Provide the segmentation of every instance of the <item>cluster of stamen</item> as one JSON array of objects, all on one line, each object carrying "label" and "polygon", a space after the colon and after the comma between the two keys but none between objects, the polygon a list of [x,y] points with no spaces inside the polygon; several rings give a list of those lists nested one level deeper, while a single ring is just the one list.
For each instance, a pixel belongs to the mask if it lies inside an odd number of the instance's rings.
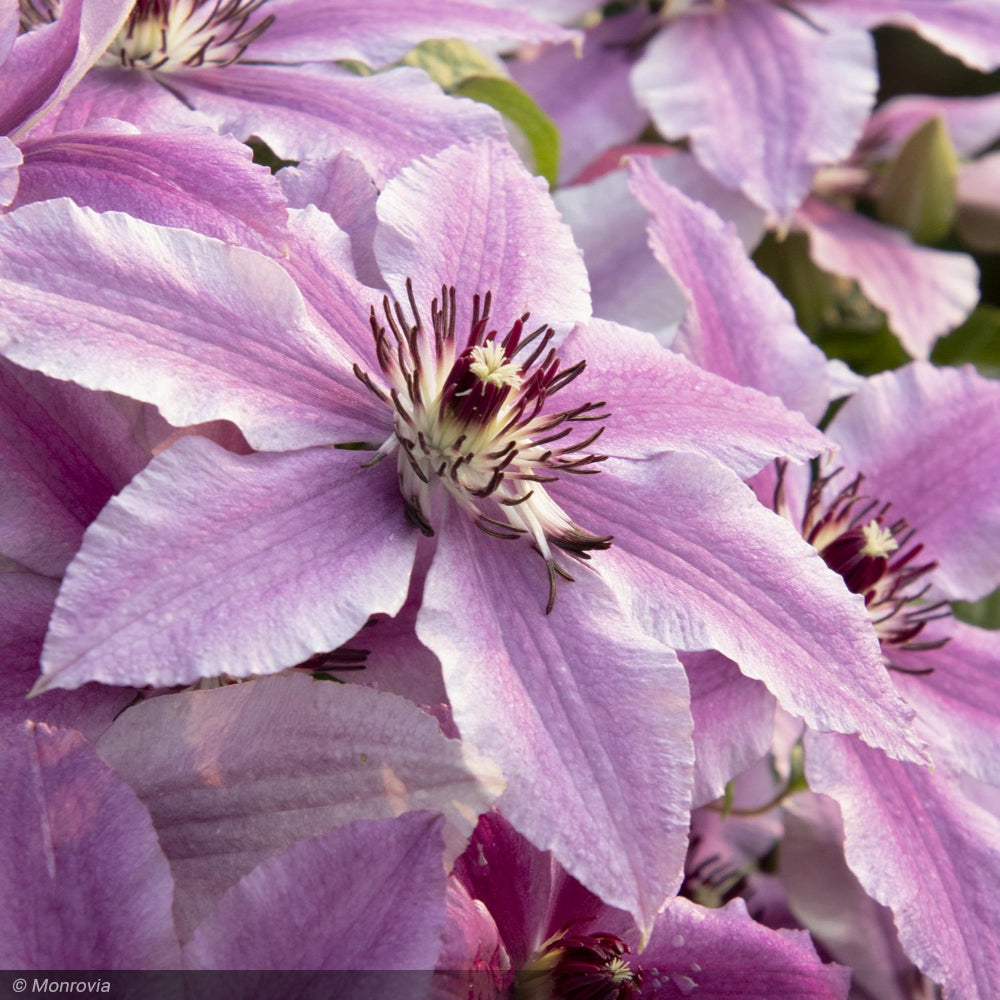
[{"label": "cluster of stamen", "polygon": [[555,332],[545,325],[525,335],[528,313],[517,319],[503,338],[490,325],[491,293],[473,296],[472,323],[463,345],[456,338],[456,291],[445,287],[430,305],[430,327],[426,327],[407,281],[409,316],[400,304],[384,297],[381,317],[372,308],[370,322],[378,363],[388,386],[380,386],[357,365],[354,373],[370,391],[394,410],[394,432],[367,465],[397,451],[400,488],[408,521],[431,536],[435,497],[443,492],[452,498],[486,534],[503,539],[526,538],[545,560],[549,579],[548,613],[553,607],[557,577],[573,580],[552,549],[586,560],[591,550],[608,548],[612,537],[594,535],[574,524],[543,487],[566,474],[593,474],[604,457],[586,452],[603,431],[603,424],[578,440],[570,437],[578,424],[606,419],[602,401],[547,413],[546,402],[583,372],[585,361],[563,369],[551,342]]},{"label": "cluster of stamen", "polygon": [[628,946],[615,934],[599,932],[593,934],[569,936],[563,931],[548,941],[518,975],[515,990],[516,1000],[538,1000],[556,998],[563,1000],[636,1000],[643,980],[639,969],[633,970],[625,957],[629,952]]},{"label": "cluster of stamen", "polygon": [[[828,502],[823,499],[827,487],[839,473],[839,469],[814,481],[806,506],[801,527],[803,536],[817,549],[828,566],[841,575],[850,591],[863,596],[889,668],[910,673],[924,673],[903,668],[891,661],[893,648],[914,651],[939,648],[947,639],[921,641],[919,635],[930,621],[950,616],[949,602],[925,600],[932,585],[925,579],[938,563],[918,561],[924,545],[914,542],[915,532],[902,517],[890,520],[891,506],[861,492],[864,477],[860,473]],[[776,509],[783,513],[783,465],[776,500]]]},{"label": "cluster of stamen", "polygon": [[116,65],[131,69],[170,71],[207,65],[224,66],[237,61],[249,45],[263,34],[274,20],[274,16],[254,17],[267,0],[137,0],[125,24],[101,60],[101,65]]}]

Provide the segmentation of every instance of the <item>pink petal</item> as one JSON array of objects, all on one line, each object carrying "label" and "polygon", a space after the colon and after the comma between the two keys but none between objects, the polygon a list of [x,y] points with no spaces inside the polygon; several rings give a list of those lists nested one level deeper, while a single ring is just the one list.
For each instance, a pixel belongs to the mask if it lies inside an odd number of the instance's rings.
[{"label": "pink petal", "polygon": [[823,355],[796,326],[793,309],[766,277],[753,266],[736,234],[709,208],[695,202],[662,181],[647,158],[632,161],[630,187],[649,213],[649,238],[651,250],[668,274],[680,285],[687,300],[687,311],[673,346],[696,363],[731,380],[780,397],[789,406],[818,421],[825,410],[829,395]]},{"label": "pink petal", "polygon": [[796,225],[808,234],[812,256],[817,265],[827,271],[856,280],[872,303],[886,312],[889,325],[911,356],[926,359],[936,339],[961,323],[979,301],[978,269],[970,256],[915,245],[903,232],[811,198],[796,215]]},{"label": "pink petal", "polygon": [[[94,388],[110,389],[155,403],[176,427],[217,419],[232,419],[256,448],[281,449],[369,438],[374,427],[388,424],[386,411],[359,385],[349,368],[356,355],[329,331],[317,330],[292,279],[276,262],[252,251],[225,245],[192,232],[151,226],[121,213],[98,214],[63,199],[29,205],[0,219],[0,248],[3,252],[4,333],[15,341],[4,352],[20,364]],[[367,303],[343,304],[342,308],[356,307],[358,327],[366,325]]]},{"label": "pink petal", "polygon": [[984,156],[976,161],[962,165],[959,170],[958,183],[959,215],[957,221],[957,229],[960,236],[970,248],[981,253],[987,252],[994,253],[1000,251],[1000,237],[998,233],[1000,218],[1000,153],[996,152]]},{"label": "pink petal", "polygon": [[831,426],[830,435],[842,448],[842,459],[850,470],[865,473],[864,492],[892,503],[892,514],[906,517],[925,547],[924,555],[938,562],[932,581],[950,597],[977,600],[1000,584],[1000,497],[995,486],[1000,479],[1000,385],[977,374],[973,368],[939,368],[920,362],[874,377],[850,399]]},{"label": "pink petal", "polygon": [[186,72],[176,89],[221,131],[231,132],[242,141],[256,134],[282,158],[297,160],[332,155],[345,149],[360,157],[382,184],[417,155],[434,153],[454,143],[505,137],[500,115],[484,104],[448,97],[420,71],[406,67],[364,78],[332,65],[286,66],[240,65]]},{"label": "pink petal", "polygon": [[316,448],[294,453],[234,455],[199,437],[189,435],[161,455],[104,509],[87,533],[80,553],[69,569],[54,613],[43,661],[44,687],[73,687],[92,679],[114,684],[167,686],[225,674],[236,677],[276,672],[345,643],[374,612],[396,614],[405,599],[416,543],[413,530],[406,526],[393,472],[383,468],[363,470],[358,453]]},{"label": "pink petal", "polygon": [[[354,822],[318,837],[296,843],[280,855],[265,860],[226,892],[183,949],[185,963],[193,969],[289,970],[429,970],[436,961],[445,921],[445,873],[443,867],[442,817],[425,812],[407,812],[397,818]],[[418,977],[408,977],[407,987],[420,985]]]},{"label": "pink petal", "polygon": [[5,779],[0,785],[0,802],[7,828],[0,854],[0,880],[6,900],[19,900],[18,906],[5,906],[0,917],[0,965],[11,970],[79,969],[90,970],[177,968],[179,957],[172,917],[173,883],[147,812],[123,780],[102,762],[79,734],[28,723],[8,732],[0,745]]},{"label": "pink petal", "polygon": [[14,199],[17,193],[20,179],[20,169],[23,159],[20,149],[5,137],[0,137],[0,209],[8,206]]},{"label": "pink petal", "polygon": [[399,59],[422,40],[439,38],[461,38],[484,47],[510,47],[521,42],[561,42],[573,37],[572,33],[537,20],[526,12],[521,5],[509,10],[465,0],[278,0],[269,0],[266,13],[275,15],[275,20],[263,35],[253,43],[251,59],[281,62],[336,59],[355,59],[378,67]]},{"label": "pink petal", "polygon": [[847,737],[806,733],[806,775],[811,789],[836,799],[843,815],[848,863],[871,896],[892,909],[901,944],[909,957],[932,979],[944,985],[949,994],[959,999],[989,996],[1000,972],[1000,904],[993,889],[1000,878],[1000,821],[965,798],[945,769],[930,770],[892,761]]},{"label": "pink petal", "polygon": [[419,161],[399,174],[384,188],[377,205],[379,225],[374,248],[383,273],[398,300],[406,302],[405,281],[411,277],[418,305],[425,310],[446,284],[457,287],[458,331],[470,328],[472,295],[493,292],[492,316],[498,331],[505,333],[516,319],[529,310],[534,325],[566,326],[590,316],[589,284],[582,257],[552,203],[542,178],[532,178],[509,146],[483,142],[472,149],[455,146],[431,159]]},{"label": "pink petal", "polygon": [[732,0],[723,8],[679,18],[662,29],[649,45],[632,75],[638,98],[649,109],[660,132],[668,139],[689,137],[696,157],[723,185],[740,189],[757,203],[786,220],[809,191],[816,168],[845,159],[858,139],[874,99],[877,82],[872,41],[865,30],[820,31],[805,19],[779,6],[751,0]]},{"label": "pink petal", "polygon": [[569,409],[596,399],[606,401],[607,427],[595,447],[600,453],[637,459],[665,451],[688,451],[706,455],[736,470],[743,478],[755,474],[774,457],[786,456],[801,462],[829,447],[829,442],[800,414],[787,410],[780,401],[722,378],[661,347],[652,336],[597,319],[574,329],[561,346],[561,354],[568,364],[584,358],[589,368],[558,394],[558,407]]},{"label": "pink petal", "polygon": [[637,462],[614,460],[602,464],[599,476],[577,477],[570,489],[552,495],[577,522],[615,535],[611,550],[595,554],[594,567],[612,585],[638,623],[661,641],[684,650],[715,649],[735,661],[746,676],[763,681],[785,709],[804,718],[814,729],[859,732],[866,741],[904,759],[925,760],[921,744],[909,731],[912,714],[894,690],[883,665],[875,634],[859,597],[852,594],[789,523],[762,506],[734,473],[698,455],[672,454]]},{"label": "pink petal", "polygon": [[669,893],[678,886],[686,843],[692,759],[686,680],[673,652],[635,633],[611,593],[585,566],[575,572],[576,582],[562,584],[551,615],[543,614],[547,587],[544,564],[528,547],[479,536],[469,519],[456,510],[441,530],[417,625],[418,637],[441,658],[448,694],[461,735],[501,765],[510,783],[500,805],[512,824],[541,850],[550,850],[572,875],[610,904],[629,910],[646,927]]},{"label": "pink petal", "polygon": [[298,675],[284,675],[212,690],[155,697],[126,711],[98,744],[101,755],[125,778],[148,807],[178,887],[176,910],[182,940],[207,916],[224,892],[265,860],[279,855],[294,843],[328,833],[358,819],[386,819],[418,809],[445,814],[449,862],[462,850],[478,816],[504,787],[496,767],[460,742],[444,738],[436,721],[402,698]]}]

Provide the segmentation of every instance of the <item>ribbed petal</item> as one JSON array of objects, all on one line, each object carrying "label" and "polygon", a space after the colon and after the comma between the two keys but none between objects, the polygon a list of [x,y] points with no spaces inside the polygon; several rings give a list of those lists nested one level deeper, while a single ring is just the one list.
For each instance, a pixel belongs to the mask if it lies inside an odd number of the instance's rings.
[{"label": "ribbed petal", "polygon": [[642,628],[680,650],[715,649],[734,660],[747,676],[762,680],[785,708],[818,729],[861,733],[866,740],[903,759],[924,761],[921,745],[909,730],[912,714],[896,693],[884,668],[875,634],[859,597],[852,594],[789,523],[763,507],[734,473],[698,455],[674,454],[636,462],[613,460],[602,464],[599,476],[579,477],[554,497],[579,524],[615,535],[611,550],[594,554],[594,568],[614,587]]},{"label": "ribbed petal", "polygon": [[742,190],[753,200],[786,221],[809,190],[816,168],[845,159],[858,139],[874,99],[877,82],[873,44],[866,31],[852,29],[823,32],[789,9],[756,0],[731,0],[721,9],[680,18],[666,26],[651,42],[632,76],[639,101],[648,107],[660,132],[669,140],[689,137],[696,156],[724,185]]},{"label": "ribbed petal", "polygon": [[[427,970],[428,977],[437,957],[445,921],[445,876],[443,861],[442,817],[416,810],[392,819],[357,821],[315,838],[297,843],[280,855],[263,862],[226,892],[183,950],[186,966],[199,969],[283,970]],[[361,996],[362,981],[349,984],[348,996]],[[407,989],[420,985],[416,977],[406,978]]]},{"label": "ribbed petal", "polygon": [[38,970],[67,969],[93,970],[178,968],[179,952],[172,916],[173,882],[147,811],[122,779],[99,759],[79,733],[29,723],[7,732],[0,746],[5,779],[0,785],[0,803],[6,827],[0,850],[0,888],[5,899],[19,902],[0,911],[0,965],[7,969]]},{"label": "ribbed petal", "polygon": [[43,687],[73,688],[90,679],[115,684],[167,686],[225,674],[238,677],[272,673],[338,647],[356,633],[372,613],[396,613],[404,602],[416,545],[415,532],[405,524],[393,473],[383,467],[362,470],[358,452],[314,448],[297,453],[234,455],[201,438],[188,435],[159,457],[105,508],[86,534],[81,552],[67,572],[45,647]]},{"label": "ribbed petal", "polygon": [[467,517],[454,510],[442,527],[417,624],[418,637],[440,657],[456,724],[463,736],[502,766],[509,783],[500,807],[516,828],[542,850],[549,850],[578,880],[610,904],[631,911],[640,925],[648,928],[657,910],[679,883],[686,844],[692,761],[687,684],[674,652],[636,633],[606,585],[582,566],[573,583],[563,582],[550,615],[544,613],[547,586],[543,562],[524,545],[481,537]]},{"label": "ribbed petal", "polygon": [[920,359],[928,356],[936,339],[963,322],[979,300],[978,269],[973,259],[965,254],[942,251],[917,245],[903,232],[811,198],[796,215],[795,224],[809,235],[811,255],[818,266],[829,272],[856,280],[871,302],[886,312],[889,325],[910,355]]},{"label": "ribbed petal", "polygon": [[419,161],[399,174],[384,188],[378,203],[379,228],[375,240],[375,253],[387,282],[401,302],[406,302],[405,281],[412,278],[417,304],[425,312],[433,298],[440,296],[441,285],[455,285],[457,293],[457,334],[460,339],[469,330],[472,295],[493,292],[493,320],[502,335],[521,314],[530,310],[529,330],[542,323],[564,328],[591,315],[589,284],[582,256],[548,195],[544,180],[530,176],[508,144],[484,143],[471,149],[455,146],[432,159]]},{"label": "ribbed petal", "polygon": [[874,377],[849,400],[830,428],[830,437],[842,447],[842,460],[850,472],[864,472],[863,492],[893,504],[891,514],[905,517],[918,533],[915,540],[924,544],[923,556],[939,562],[932,581],[950,597],[976,600],[1000,585],[1000,496],[995,485],[1000,481],[1000,384],[979,376],[970,365],[960,369],[935,367],[926,363],[916,363]]},{"label": "ribbed petal", "polygon": [[811,789],[836,799],[843,815],[848,864],[872,897],[892,909],[902,945],[908,956],[932,979],[940,983],[957,1000],[975,1000],[992,995],[1000,976],[1000,903],[994,889],[1000,878],[1000,821],[965,798],[946,767],[932,771],[893,761],[847,737],[806,733],[806,776]]},{"label": "ribbed petal", "polygon": [[230,886],[298,841],[325,834],[355,820],[391,818],[417,809],[443,813],[446,819],[447,864],[461,852],[480,812],[488,808],[503,786],[496,767],[460,742],[443,737],[436,721],[402,698],[357,686],[285,675],[213,690],[162,696],[145,701],[124,713],[97,746],[104,759],[123,775],[148,807],[178,886],[176,911],[182,939],[187,938]]},{"label": "ribbed petal", "polygon": [[815,422],[823,415],[829,396],[823,355],[797,327],[791,305],[752,263],[735,233],[709,208],[690,199],[661,180],[648,159],[639,157],[632,163],[630,187],[649,213],[649,242],[656,259],[684,291],[688,308],[673,346],[696,363],[731,380],[779,397],[790,407],[804,412]]},{"label": "ribbed petal", "polygon": [[[27,206],[0,219],[0,307],[8,357],[22,365],[99,389],[109,389],[156,404],[171,423],[179,426],[229,418],[241,428],[255,448],[282,449],[355,440],[386,436],[387,415],[349,371],[354,356],[331,330],[319,331],[308,317],[302,297],[289,275],[274,261],[252,251],[226,245],[193,232],[152,226],[120,213],[98,214],[61,199]],[[356,303],[359,325],[364,323],[368,304]]]}]

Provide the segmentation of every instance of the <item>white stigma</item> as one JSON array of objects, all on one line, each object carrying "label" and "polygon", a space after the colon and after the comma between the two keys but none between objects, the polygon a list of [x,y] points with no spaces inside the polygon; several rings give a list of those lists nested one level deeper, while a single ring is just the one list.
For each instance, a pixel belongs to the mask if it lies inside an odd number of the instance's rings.
[{"label": "white stigma", "polygon": [[493,340],[472,348],[473,363],[469,367],[470,372],[484,382],[500,387],[508,386],[516,390],[522,385],[522,379],[519,366],[508,361],[503,348]]},{"label": "white stigma", "polygon": [[899,548],[899,544],[893,536],[892,531],[879,525],[877,521],[873,519],[861,529],[866,541],[861,551],[864,555],[874,558],[883,558],[887,557]]}]

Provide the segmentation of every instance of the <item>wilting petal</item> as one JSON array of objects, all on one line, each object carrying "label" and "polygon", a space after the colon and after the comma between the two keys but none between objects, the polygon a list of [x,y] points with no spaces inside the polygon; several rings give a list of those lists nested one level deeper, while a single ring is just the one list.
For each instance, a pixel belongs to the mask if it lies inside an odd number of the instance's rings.
[{"label": "wilting petal", "polygon": [[824,0],[808,4],[809,14],[822,24],[828,16],[836,23],[853,23],[864,27],[891,24],[912,30],[969,65],[987,72],[1000,65],[1000,11],[994,3],[984,3],[979,0]]},{"label": "wilting petal", "polygon": [[722,909],[708,910],[680,897],[671,901],[657,919],[651,939],[638,960],[643,969],[642,999],[650,1000],[669,995],[696,996],[702,1000],[727,1000],[738,997],[779,997],[793,1000],[843,1000],[847,995],[851,970],[821,963],[807,933],[787,930],[775,931],[758,924],[748,916],[743,900],[734,900]]},{"label": "wilting petal", "polygon": [[68,571],[53,618],[43,662],[44,687],[74,687],[90,679],[116,684],[167,686],[225,674],[237,677],[275,672],[336,648],[354,635],[372,613],[396,613],[404,602],[416,544],[414,530],[405,525],[394,474],[381,468],[362,470],[357,452],[316,449],[280,454],[234,455],[199,437],[184,437],[158,458],[104,509],[87,533],[81,552]]},{"label": "wilting petal", "polygon": [[770,747],[773,729],[775,704],[773,697],[762,684],[743,675],[732,661],[713,651],[683,653],[680,657],[687,674],[691,691],[691,708],[694,721],[695,763],[694,807],[700,806],[721,796],[729,782],[764,756]]},{"label": "wilting petal", "polygon": [[362,159],[381,183],[420,154],[430,154],[457,142],[469,142],[505,136],[499,115],[483,104],[447,96],[420,71],[406,67],[364,78],[336,66],[312,65],[297,67],[233,65],[220,72],[214,69],[186,72],[176,88],[221,130],[234,133],[241,140],[256,134],[283,158],[299,160],[349,151]]},{"label": "wilting petal", "polygon": [[600,476],[577,477],[572,488],[553,495],[579,524],[612,526],[615,538],[610,551],[595,553],[594,566],[614,588],[642,627],[664,642],[682,650],[716,649],[736,662],[747,676],[763,681],[785,709],[804,718],[815,729],[860,732],[866,740],[903,759],[925,760],[919,743],[909,730],[912,713],[897,695],[884,668],[876,637],[860,598],[852,594],[789,523],[765,508],[733,473],[698,455],[674,454],[636,462],[613,460],[602,464]]},{"label": "wilting petal", "polygon": [[806,776],[811,789],[836,799],[843,815],[848,863],[871,896],[892,908],[902,947],[923,972],[957,998],[989,997],[1000,973],[1000,902],[994,889],[1000,877],[1000,821],[965,798],[945,767],[933,771],[893,761],[847,737],[806,733]]},{"label": "wilting petal", "polygon": [[568,872],[609,903],[630,910],[645,927],[679,881],[686,843],[692,759],[687,684],[674,652],[633,632],[610,591],[586,567],[578,570],[576,582],[561,585],[552,614],[545,616],[545,565],[528,547],[479,536],[471,521],[458,513],[442,526],[417,625],[418,637],[441,658],[448,694],[460,733],[503,767],[510,785],[501,802],[505,816],[541,850],[551,850]]},{"label": "wilting petal", "polygon": [[0,358],[0,553],[42,574],[58,578],[79,547],[84,530],[108,500],[144,466],[152,453],[146,442],[139,441],[135,422],[141,405],[96,393],[25,370]]},{"label": "wilting petal", "polygon": [[908,652],[904,649],[893,652],[893,661],[908,671],[932,671],[912,676],[896,674],[896,685],[917,711],[921,729],[933,746],[936,759],[944,759],[951,767],[964,770],[979,780],[1000,787],[1000,645],[996,631],[978,628],[956,621],[950,621],[923,632],[920,639],[949,638],[941,649]]},{"label": "wilting petal", "polygon": [[783,7],[751,0],[733,0],[720,10],[678,18],[655,36],[632,75],[638,97],[649,109],[660,132],[668,139],[690,138],[695,155],[724,185],[742,190],[754,201],[786,220],[808,192],[816,168],[846,158],[859,136],[874,99],[877,82],[872,39],[862,30],[822,31]]},{"label": "wilting petal", "polygon": [[696,363],[731,380],[779,397],[789,406],[818,421],[825,409],[829,393],[822,354],[797,327],[791,305],[751,262],[736,234],[711,210],[661,181],[648,159],[636,159],[632,162],[630,188],[650,213],[648,240],[658,261],[683,290],[689,306],[673,346]]},{"label": "wilting petal", "polygon": [[808,233],[812,258],[824,270],[856,280],[870,301],[886,312],[889,325],[911,356],[926,359],[936,339],[963,321],[979,301],[978,270],[972,258],[963,254],[942,251],[914,244],[905,233],[811,198],[796,215],[796,225]]},{"label": "wilting petal", "polygon": [[[454,996],[455,1000],[482,1000],[499,995],[502,987],[510,982],[510,960],[491,913],[480,900],[472,897],[464,885],[453,876],[448,881],[446,901],[447,911],[447,923],[442,939],[441,949],[436,965],[439,974],[435,976],[436,991],[429,995],[436,1000]],[[478,982],[481,976],[485,989],[480,993],[473,993],[467,983],[473,974]]]},{"label": "wilting petal", "polygon": [[123,780],[102,762],[79,734],[27,723],[5,733],[0,745],[4,777],[0,787],[0,803],[7,827],[0,851],[0,882],[5,900],[18,902],[4,907],[0,919],[0,963],[4,968],[29,970],[74,969],[99,970],[178,967],[179,953],[172,917],[173,883],[147,812]]},{"label": "wilting petal", "polygon": [[569,409],[598,398],[605,401],[609,416],[607,428],[594,447],[602,453],[636,459],[665,451],[688,451],[706,455],[734,469],[744,478],[754,474],[775,457],[786,456],[801,462],[828,448],[830,443],[800,414],[787,410],[779,401],[701,369],[683,357],[661,347],[652,336],[597,319],[573,329],[560,351],[567,360],[585,359],[589,369],[558,393],[558,406]]},{"label": "wilting petal", "polygon": [[253,43],[252,58],[286,62],[335,59],[355,59],[376,66],[381,66],[399,59],[420,42],[432,38],[461,38],[486,47],[511,47],[520,42],[561,42],[573,37],[573,33],[535,19],[522,8],[505,10],[466,0],[341,0],[269,0],[266,13],[275,15],[275,20],[263,35]]},{"label": "wilting petal", "polygon": [[446,836],[451,861],[463,848],[478,815],[504,787],[495,766],[476,755],[466,744],[443,737],[435,720],[401,697],[294,675],[284,675],[214,690],[156,697],[127,710],[99,743],[100,754],[126,778],[149,809],[178,886],[176,911],[182,938],[188,936],[226,890],[263,861],[279,854],[297,841],[325,834],[354,820],[390,818],[416,809],[443,813],[448,821]]},{"label": "wilting petal", "polygon": [[253,165],[249,148],[230,137],[193,129],[178,132],[150,134],[93,130],[26,140],[21,144],[25,159],[15,206],[68,195],[78,204],[100,212],[120,211],[157,225],[191,229],[220,240],[264,250],[281,245],[286,213],[280,186],[265,167]]},{"label": "wilting petal", "polygon": [[445,890],[443,818],[427,812],[412,811],[393,819],[354,822],[312,839],[299,842],[280,855],[264,861],[225,893],[210,915],[199,926],[184,950],[185,963],[191,968],[261,970],[370,970],[395,969],[430,970],[436,962],[445,922]]},{"label": "wilting petal", "polygon": [[[365,439],[385,421],[385,413],[350,373],[351,353],[328,333],[320,333],[309,319],[299,290],[278,263],[252,251],[230,246],[189,231],[152,226],[120,213],[98,214],[63,199],[29,205],[0,219],[4,333],[14,341],[5,352],[17,363],[94,388],[112,390],[154,403],[169,421],[178,427],[216,419],[232,419],[256,448],[278,449]],[[368,309],[358,304],[361,324]]]},{"label": "wilting petal", "polygon": [[[486,142],[471,149],[455,146],[430,161],[421,161],[404,170],[385,187],[378,201],[379,226],[374,247],[383,273],[398,302],[406,302],[405,280],[411,277],[418,305],[424,309],[440,293],[442,284],[456,286],[459,336],[470,327],[472,295],[493,292],[492,318],[502,335],[523,312],[530,311],[533,323],[559,327],[590,317],[589,284],[582,256],[548,196],[544,180],[530,176],[509,146]],[[463,191],[461,203],[456,202],[456,191]]]},{"label": "wilting petal", "polygon": [[639,35],[648,18],[644,13],[637,12],[607,19],[587,31],[581,55],[578,44],[567,44],[542,50],[534,59],[509,62],[511,76],[530,93],[555,122],[560,134],[560,178],[565,182],[574,177],[603,150],[638,137],[648,119],[633,97],[629,76],[637,51],[628,45]]},{"label": "wilting petal", "polygon": [[950,597],[977,600],[1000,584],[1000,496],[995,485],[1000,481],[1000,384],[979,376],[971,366],[960,369],[935,367],[926,363],[916,363],[874,377],[849,400],[832,425],[830,435],[842,448],[841,460],[865,475],[862,492],[893,504],[892,514],[906,517],[924,546],[924,555],[938,562],[933,583]]},{"label": "wilting petal", "polygon": [[834,801],[822,795],[797,794],[783,804],[784,828],[779,857],[779,875],[793,913],[835,961],[851,968],[855,983],[880,1000],[912,1000],[912,992],[906,987],[903,975],[913,967],[901,950],[891,912],[868,895],[848,867],[843,855],[843,827],[839,809]]}]

